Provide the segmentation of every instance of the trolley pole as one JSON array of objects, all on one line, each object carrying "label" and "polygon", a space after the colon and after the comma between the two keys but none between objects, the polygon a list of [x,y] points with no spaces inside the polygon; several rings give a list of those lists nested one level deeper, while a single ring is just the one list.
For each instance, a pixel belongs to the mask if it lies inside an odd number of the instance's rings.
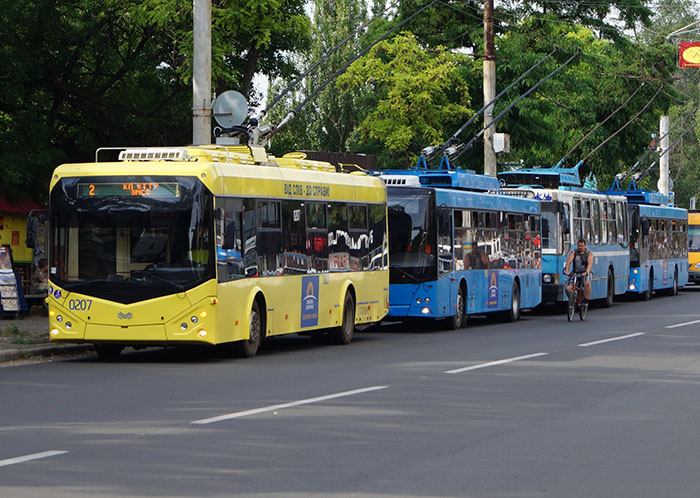
[{"label": "trolley pole", "polygon": [[[494,35],[494,0],[484,0],[484,45],[483,68],[483,97],[485,103],[489,102],[494,99],[496,92],[496,69]],[[493,135],[495,132],[495,125],[485,130],[484,135],[484,174],[497,177],[497,170],[496,155],[493,146]],[[493,104],[486,108],[484,112],[484,127],[492,121],[494,106]]]},{"label": "trolley pole", "polygon": [[660,153],[661,155],[659,164],[660,172],[658,186],[660,193],[669,196],[669,173],[670,155],[667,151],[669,147],[669,116],[662,116],[660,120],[660,135],[662,137],[660,144]]},{"label": "trolley pole", "polygon": [[193,145],[206,145],[211,143],[211,0],[193,0],[193,28],[194,34],[193,67]]}]

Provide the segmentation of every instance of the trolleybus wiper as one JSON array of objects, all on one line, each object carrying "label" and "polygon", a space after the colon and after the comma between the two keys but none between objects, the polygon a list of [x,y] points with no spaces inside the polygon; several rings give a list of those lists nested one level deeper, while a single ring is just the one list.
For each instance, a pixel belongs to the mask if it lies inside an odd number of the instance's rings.
[{"label": "trolleybus wiper", "polygon": [[390,270],[395,270],[406,276],[410,277],[412,279],[417,282],[421,282],[418,278],[402,269],[401,268],[396,266],[390,265]]},{"label": "trolleybus wiper", "polygon": [[147,275],[156,279],[157,280],[164,282],[170,285],[181,292],[186,291],[184,286],[166,278],[159,275],[151,271],[145,270],[131,270],[131,274],[137,274]]}]

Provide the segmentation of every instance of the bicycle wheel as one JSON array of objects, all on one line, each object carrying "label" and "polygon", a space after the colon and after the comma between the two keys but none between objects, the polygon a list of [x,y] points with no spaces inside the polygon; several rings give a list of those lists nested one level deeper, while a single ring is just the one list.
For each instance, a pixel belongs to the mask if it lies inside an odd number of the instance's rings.
[{"label": "bicycle wheel", "polygon": [[588,303],[582,303],[579,307],[579,316],[581,321],[583,321],[586,319],[588,308]]},{"label": "bicycle wheel", "polygon": [[571,322],[573,319],[575,314],[576,308],[575,301],[576,303],[576,291],[573,291],[572,294],[571,298],[568,303],[567,314],[568,321]]}]

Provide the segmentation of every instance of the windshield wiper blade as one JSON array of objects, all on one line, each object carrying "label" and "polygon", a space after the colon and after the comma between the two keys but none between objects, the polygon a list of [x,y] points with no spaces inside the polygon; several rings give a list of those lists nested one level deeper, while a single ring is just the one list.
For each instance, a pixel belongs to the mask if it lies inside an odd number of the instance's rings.
[{"label": "windshield wiper blade", "polygon": [[62,285],[62,288],[66,290],[70,290],[83,285],[89,285],[97,283],[104,282],[104,280],[94,279],[89,279],[87,280],[79,280],[71,282],[67,282],[65,285]]},{"label": "windshield wiper blade", "polygon": [[412,279],[417,282],[421,282],[418,278],[402,269],[399,267],[391,265],[389,269],[395,270],[406,276],[410,277]]},{"label": "windshield wiper blade", "polygon": [[176,289],[181,292],[185,292],[185,287],[182,285],[172,281],[155,273],[151,271],[145,270],[133,270],[130,272],[132,275],[137,274],[142,274],[147,275],[156,279],[157,280],[164,282],[170,285]]}]

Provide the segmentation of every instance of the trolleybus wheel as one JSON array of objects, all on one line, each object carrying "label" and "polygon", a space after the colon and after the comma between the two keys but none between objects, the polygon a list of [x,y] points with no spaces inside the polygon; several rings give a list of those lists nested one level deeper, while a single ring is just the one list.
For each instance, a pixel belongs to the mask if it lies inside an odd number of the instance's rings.
[{"label": "trolleybus wheel", "polygon": [[649,272],[648,287],[645,291],[640,294],[641,300],[645,301],[649,300],[652,296],[653,292],[653,269]]},{"label": "trolleybus wheel", "polygon": [[451,318],[452,329],[457,330],[463,328],[466,324],[467,318],[465,314],[465,298],[463,290],[460,288],[457,298],[456,309],[456,314]]},{"label": "trolleybus wheel", "polygon": [[505,312],[505,317],[507,321],[513,322],[517,321],[520,317],[520,309],[519,288],[517,284],[518,283],[514,283],[511,295],[511,302],[510,309]]},{"label": "trolleybus wheel", "polygon": [[255,356],[259,348],[262,337],[262,321],[259,309],[259,305],[257,300],[255,300],[251,310],[249,330],[249,339],[237,342],[238,353],[239,352],[241,356],[248,358]]},{"label": "trolleybus wheel", "polygon": [[123,350],[123,346],[114,344],[96,344],[94,345],[96,353],[99,357],[105,360],[114,360],[118,358]]},{"label": "trolleybus wheel", "polygon": [[355,325],[355,305],[354,300],[350,292],[346,292],[344,302],[342,320],[340,326],[334,328],[329,331],[329,338],[333,344],[346,345],[351,343]]},{"label": "trolleybus wheel", "polygon": [[603,307],[608,308],[613,305],[614,297],[614,277],[613,272],[609,268],[607,276],[607,291],[605,300],[603,302]]}]

